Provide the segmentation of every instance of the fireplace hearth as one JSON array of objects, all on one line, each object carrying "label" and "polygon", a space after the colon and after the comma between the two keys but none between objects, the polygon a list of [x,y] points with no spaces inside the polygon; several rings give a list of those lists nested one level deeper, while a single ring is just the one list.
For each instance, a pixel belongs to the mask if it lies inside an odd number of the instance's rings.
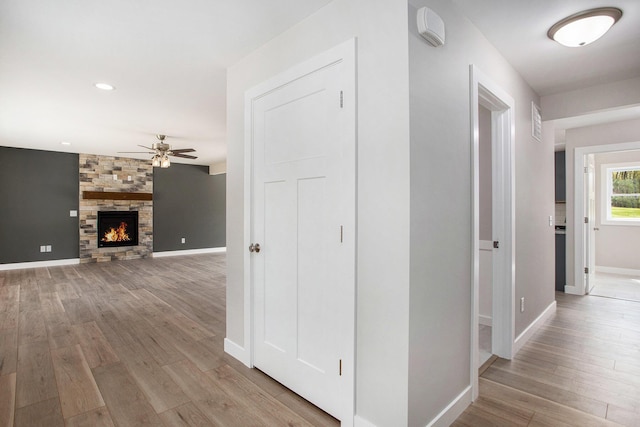
[{"label": "fireplace hearth", "polygon": [[138,246],[138,211],[98,211],[97,226],[97,241],[98,247],[111,247],[134,246]]}]

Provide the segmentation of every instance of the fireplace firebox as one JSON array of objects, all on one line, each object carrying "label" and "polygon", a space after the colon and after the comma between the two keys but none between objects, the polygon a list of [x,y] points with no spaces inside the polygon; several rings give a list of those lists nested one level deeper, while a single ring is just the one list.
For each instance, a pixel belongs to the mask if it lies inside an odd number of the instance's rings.
[{"label": "fireplace firebox", "polygon": [[138,245],[138,211],[98,211],[97,224],[97,239],[98,247],[111,247],[134,246]]}]

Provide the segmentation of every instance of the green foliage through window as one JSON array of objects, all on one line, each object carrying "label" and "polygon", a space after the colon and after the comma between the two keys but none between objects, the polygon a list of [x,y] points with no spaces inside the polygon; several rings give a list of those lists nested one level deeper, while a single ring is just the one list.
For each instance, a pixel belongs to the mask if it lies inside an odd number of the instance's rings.
[{"label": "green foliage through window", "polygon": [[610,200],[611,202],[611,219],[625,219],[636,218],[640,219],[640,169],[619,169],[611,172],[611,186],[612,192]]}]

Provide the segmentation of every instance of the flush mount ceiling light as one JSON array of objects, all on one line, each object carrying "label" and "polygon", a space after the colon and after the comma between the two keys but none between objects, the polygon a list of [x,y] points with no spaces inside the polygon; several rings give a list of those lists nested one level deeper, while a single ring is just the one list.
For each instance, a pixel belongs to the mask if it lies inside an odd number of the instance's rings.
[{"label": "flush mount ceiling light", "polygon": [[100,83],[95,83],[94,86],[99,89],[107,91],[111,91],[115,89],[115,87],[107,83],[103,83],[99,82]]},{"label": "flush mount ceiling light", "polygon": [[622,10],[612,7],[603,7],[580,12],[563,19],[552,26],[547,33],[548,37],[567,47],[580,47],[592,43],[601,37],[619,20],[622,15]]}]

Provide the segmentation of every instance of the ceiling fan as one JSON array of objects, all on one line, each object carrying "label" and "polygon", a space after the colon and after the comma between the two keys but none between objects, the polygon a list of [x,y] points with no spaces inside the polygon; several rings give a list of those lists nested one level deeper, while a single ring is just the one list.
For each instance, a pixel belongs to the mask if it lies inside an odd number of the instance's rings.
[{"label": "ceiling fan", "polygon": [[195,152],[195,149],[191,148],[179,149],[172,149],[170,145],[164,142],[166,135],[158,134],[155,136],[160,141],[152,144],[152,147],[148,147],[140,145],[137,145],[151,151],[143,152],[118,152],[121,153],[144,153],[153,154],[152,161],[152,167],[158,167],[167,168],[171,165],[168,156],[170,156],[191,159],[197,159],[196,156],[185,154],[183,153]]}]

